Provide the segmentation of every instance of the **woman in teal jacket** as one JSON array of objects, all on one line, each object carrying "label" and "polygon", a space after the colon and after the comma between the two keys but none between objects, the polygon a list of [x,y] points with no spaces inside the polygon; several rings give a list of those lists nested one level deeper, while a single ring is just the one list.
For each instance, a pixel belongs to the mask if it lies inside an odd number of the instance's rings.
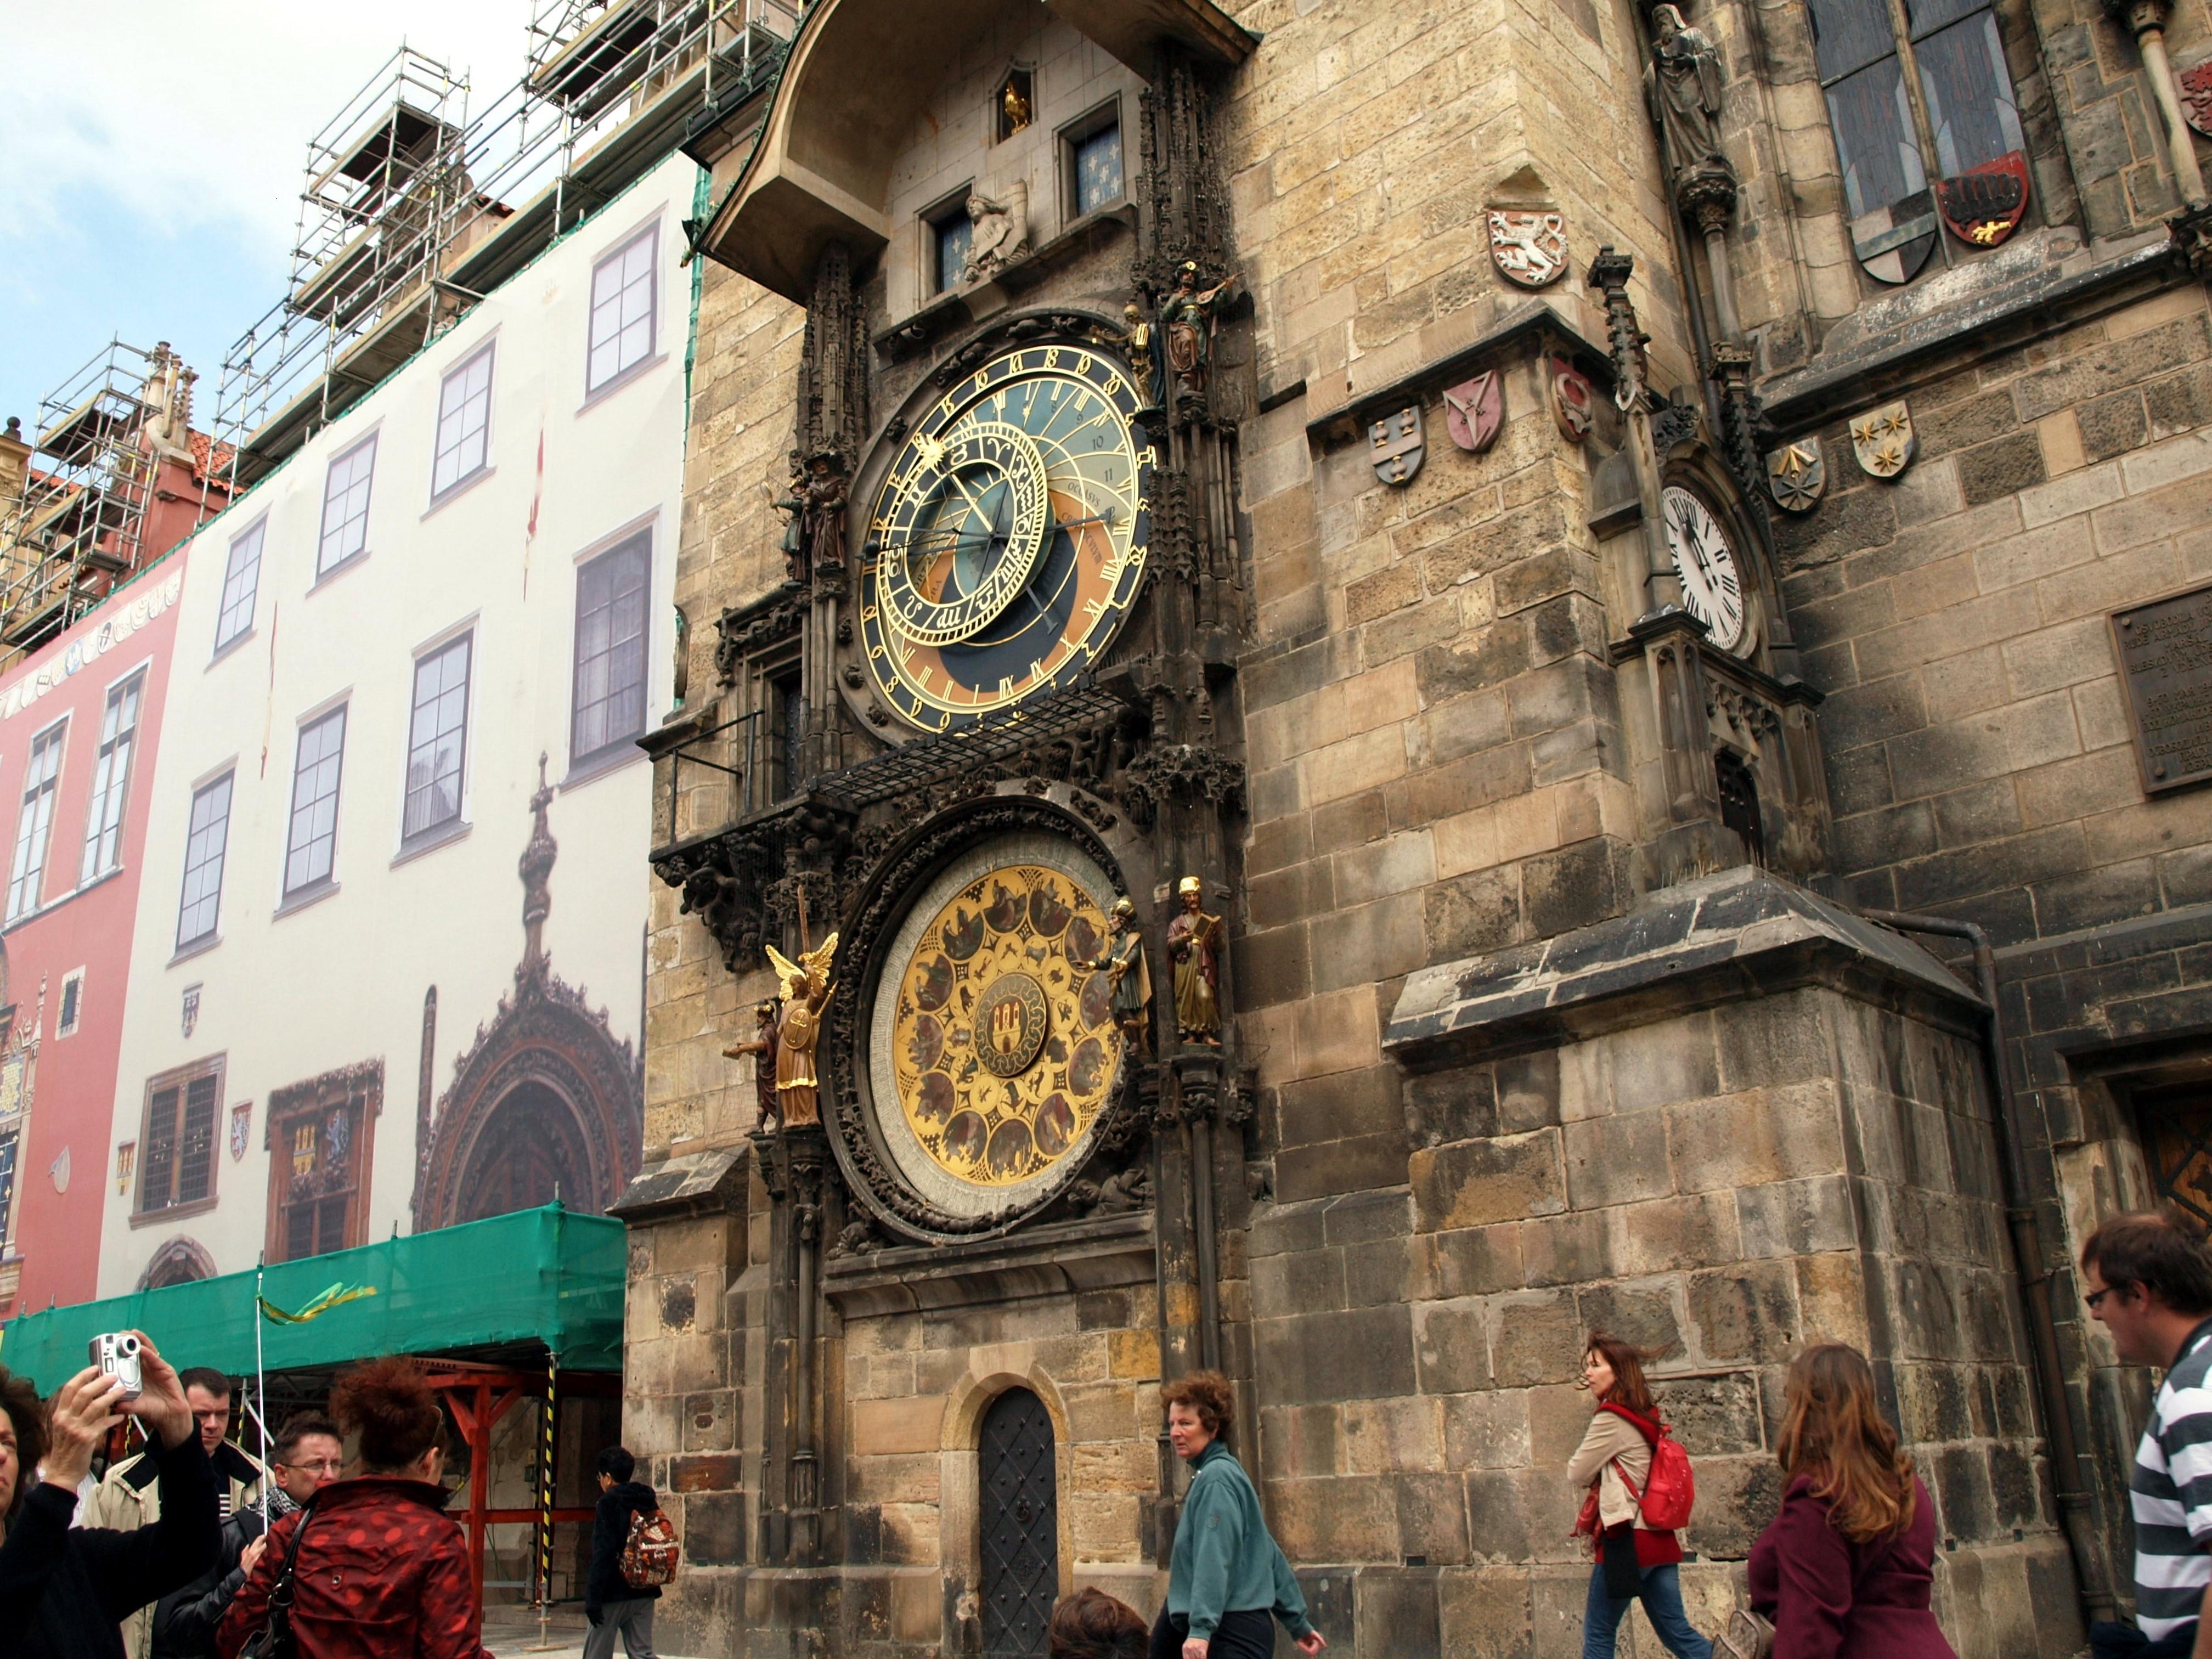
[{"label": "woman in teal jacket", "polygon": [[1167,1602],[1152,1630],[1150,1659],[1268,1659],[1273,1646],[1273,1619],[1279,1619],[1309,1659],[1327,1645],[1310,1622],[1302,1593],[1281,1551],[1267,1529],[1255,1491],[1247,1474],[1219,1437],[1233,1416],[1232,1385],[1218,1371],[1202,1371],[1185,1377],[1163,1390],[1170,1443],[1194,1470],[1174,1541]]}]

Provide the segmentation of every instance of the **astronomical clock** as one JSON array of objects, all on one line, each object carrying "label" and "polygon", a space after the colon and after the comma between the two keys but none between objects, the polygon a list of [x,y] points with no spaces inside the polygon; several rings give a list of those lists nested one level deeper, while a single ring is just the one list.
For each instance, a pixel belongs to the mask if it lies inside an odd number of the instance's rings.
[{"label": "astronomical clock", "polygon": [[988,361],[935,401],[902,444],[875,495],[860,563],[860,634],[872,686],[890,710],[925,732],[957,729],[1071,684],[1097,665],[1128,613],[1146,568],[1154,447],[1133,418],[1142,401],[1127,368],[1097,349],[1050,343],[1005,352]]}]

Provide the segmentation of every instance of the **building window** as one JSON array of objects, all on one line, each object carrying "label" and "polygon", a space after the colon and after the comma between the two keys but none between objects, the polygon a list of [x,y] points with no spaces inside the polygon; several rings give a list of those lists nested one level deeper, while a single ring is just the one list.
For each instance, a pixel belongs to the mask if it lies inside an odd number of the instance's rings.
[{"label": "building window", "polygon": [[1109,110],[1102,125],[1079,129],[1069,136],[1068,158],[1073,216],[1078,217],[1103,210],[1122,200],[1125,191],[1120,126]]},{"label": "building window", "polygon": [[271,1093],[267,1130],[270,1159],[266,1253],[270,1261],[295,1261],[365,1243],[365,1197],[374,1123],[381,1102],[382,1067],[374,1061],[342,1069]]},{"label": "building window", "polygon": [[266,518],[263,519],[230,542],[214,648],[217,654],[246,634],[252,625]]},{"label": "building window", "polygon": [[640,735],[644,729],[647,606],[650,579],[651,535],[644,531],[582,565],[579,570],[574,671],[571,766],[589,761]]},{"label": "building window", "polygon": [[362,553],[366,547],[366,525],[377,445],[377,437],[374,434],[331,461],[326,480],[317,562],[317,576],[320,578]]},{"label": "building window", "polygon": [[109,690],[105,706],[80,876],[82,884],[120,868],[125,813],[145,680],[143,670]]},{"label": "building window", "polygon": [[432,501],[438,501],[487,469],[489,423],[495,347],[489,343],[445,377],[441,385],[434,461]]},{"label": "building window", "polygon": [[973,225],[966,211],[966,191],[957,200],[926,220],[925,227],[933,283],[932,294],[948,292],[962,285],[963,270],[972,245]]},{"label": "building window", "polygon": [[192,798],[176,944],[179,951],[214,935],[216,929],[227,842],[228,824],[234,775],[228,773],[198,789]]},{"label": "building window", "polygon": [[775,799],[781,801],[795,793],[803,775],[801,749],[805,724],[805,708],[799,676],[794,672],[769,681],[772,778]]},{"label": "building window", "polygon": [[472,635],[465,634],[416,661],[409,752],[403,813],[403,841],[410,841],[455,822],[460,817]]},{"label": "building window", "polygon": [[20,1128],[12,1128],[0,1134],[0,1245],[4,1245],[9,1238],[12,1219],[20,1132]]},{"label": "building window", "polygon": [[202,1202],[214,1195],[216,1132],[222,1079],[221,1063],[216,1061],[155,1078],[149,1085],[144,1122],[140,1139],[138,1212],[143,1214]]},{"label": "building window", "polygon": [[10,922],[39,906],[51,835],[58,781],[66,731],[66,720],[47,728],[33,739],[27,763],[6,908],[6,920]]},{"label": "building window", "polygon": [[81,1025],[85,970],[80,968],[69,972],[62,981],[56,1029],[57,1039],[74,1036]]},{"label": "building window", "polygon": [[[1926,197],[1931,178],[1951,179],[2026,148],[2024,136],[1993,10],[1985,0],[1903,0],[1903,6],[1868,6],[1856,0],[1809,0],[1818,72],[1826,94],[1856,244],[1863,263],[1887,280],[1905,281],[1917,271],[1936,234],[1935,204]],[[1885,270],[1879,263],[1886,253],[1902,256]]]},{"label": "building window", "polygon": [[586,390],[594,392],[652,356],[654,347],[656,300],[656,254],[659,229],[657,225],[641,232],[623,247],[599,261],[593,271]]},{"label": "building window", "polygon": [[283,890],[287,899],[328,884],[332,878],[341,772],[347,710],[343,705],[303,727],[299,735]]}]

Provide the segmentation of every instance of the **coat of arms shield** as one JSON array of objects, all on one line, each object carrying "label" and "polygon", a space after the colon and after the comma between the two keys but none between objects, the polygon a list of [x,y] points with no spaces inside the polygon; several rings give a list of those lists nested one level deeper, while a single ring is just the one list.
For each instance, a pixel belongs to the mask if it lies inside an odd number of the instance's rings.
[{"label": "coat of arms shield", "polygon": [[1473,453],[1485,453],[1495,441],[1502,427],[1503,411],[1502,387],[1498,372],[1492,369],[1443,392],[1449,434],[1458,447]]},{"label": "coat of arms shield", "polygon": [[1555,422],[1560,432],[1570,442],[1581,443],[1589,434],[1594,417],[1594,392],[1589,380],[1562,360],[1553,359],[1547,365]]},{"label": "coat of arms shield", "polygon": [[2185,121],[2194,131],[2212,138],[2212,59],[2179,73],[2177,76]]},{"label": "coat of arms shield", "polygon": [[1492,258],[1503,276],[1518,286],[1533,289],[1547,286],[1565,270],[1568,258],[1562,213],[1537,210],[1491,210],[1487,215]]},{"label": "coat of arms shield", "polygon": [[1923,188],[1901,200],[1854,218],[1850,228],[1855,254],[1869,276],[1892,285],[1910,282],[1922,269],[1932,251],[1940,228],[1932,191]]},{"label": "coat of arms shield", "polygon": [[1417,402],[1374,422],[1370,428],[1370,457],[1377,479],[1389,485],[1402,486],[1410,483],[1420,469],[1426,453],[1421,407]]},{"label": "coat of arms shield", "polygon": [[1886,479],[1899,476],[1917,454],[1917,441],[1907,402],[1899,399],[1851,420],[1850,430],[1855,454],[1863,470],[1874,477]]},{"label": "coat of arms shield", "polygon": [[1778,506],[1793,514],[1808,513],[1816,506],[1826,488],[1825,461],[1819,437],[1808,435],[1768,452],[1763,459],[1770,493]]},{"label": "coat of arms shield", "polygon": [[231,1109],[229,1128],[229,1145],[230,1155],[234,1162],[241,1160],[248,1147],[252,1108],[252,1102],[236,1103]]},{"label": "coat of arms shield", "polygon": [[1972,246],[1993,247],[2008,240],[2023,218],[2028,194],[2028,171],[2025,152],[2015,151],[1940,182],[1936,191],[1942,216],[1954,235]]}]

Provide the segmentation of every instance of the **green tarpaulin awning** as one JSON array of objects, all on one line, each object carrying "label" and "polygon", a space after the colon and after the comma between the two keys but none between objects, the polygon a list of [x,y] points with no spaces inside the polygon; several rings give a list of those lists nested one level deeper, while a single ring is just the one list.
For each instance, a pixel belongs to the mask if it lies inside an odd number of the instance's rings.
[{"label": "green tarpaulin awning", "polygon": [[[270,1371],[332,1365],[385,1354],[431,1354],[526,1341],[542,1342],[564,1370],[620,1370],[627,1255],[622,1223],[550,1206],[270,1267],[260,1293],[279,1310],[297,1312],[333,1287],[373,1287],[375,1294],[344,1302],[302,1323],[262,1322],[263,1362]],[[85,1365],[89,1339],[105,1332],[138,1328],[180,1362],[247,1376],[255,1367],[255,1273],[248,1272],[21,1316],[4,1327],[0,1363],[48,1393]]]}]

